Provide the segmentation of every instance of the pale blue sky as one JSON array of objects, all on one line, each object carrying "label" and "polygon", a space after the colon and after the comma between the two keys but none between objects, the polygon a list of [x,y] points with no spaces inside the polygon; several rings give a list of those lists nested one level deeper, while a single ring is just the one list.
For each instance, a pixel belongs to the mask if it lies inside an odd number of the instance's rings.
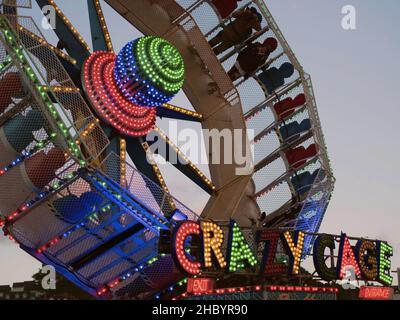
[{"label": "pale blue sky", "polygon": [[[400,220],[397,201],[400,191],[397,168],[400,161],[399,142],[400,94],[398,77],[400,73],[400,38],[398,33],[400,29],[400,1],[394,0],[268,0],[269,8],[304,68],[312,77],[321,119],[337,183],[331,203],[321,227],[321,231],[336,234],[344,231],[353,236],[365,236],[387,240],[395,249],[393,268],[400,266]],[[40,265],[8,241],[0,241],[0,284],[26,280]],[[56,1],[86,39],[90,41],[88,20],[85,0]],[[114,45],[118,49],[129,40],[136,38],[138,34],[104,3],[105,14],[109,23]],[[357,8],[357,31],[344,31],[341,26],[341,7],[349,3]],[[178,198],[189,201],[194,194],[184,188],[177,192]],[[35,5],[35,18],[38,22],[40,16]]]}]

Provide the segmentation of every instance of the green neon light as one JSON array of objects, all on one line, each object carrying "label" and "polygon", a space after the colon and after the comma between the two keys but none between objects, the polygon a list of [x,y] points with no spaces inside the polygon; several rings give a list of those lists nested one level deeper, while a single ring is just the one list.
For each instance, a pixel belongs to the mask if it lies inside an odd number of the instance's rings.
[{"label": "green neon light", "polygon": [[140,38],[133,50],[138,63],[154,86],[158,87],[168,92],[177,92],[182,88],[184,81],[185,68],[183,59],[178,50],[166,40],[160,38],[149,36]]},{"label": "green neon light", "polygon": [[8,66],[9,66],[12,61],[12,59],[9,55],[4,61],[5,62],[0,63],[0,72],[1,72]]},{"label": "green neon light", "polygon": [[246,261],[252,267],[256,265],[257,261],[244,236],[236,222],[233,223],[231,234],[232,236],[231,246],[229,254],[229,272],[235,272],[239,269],[243,269],[247,266],[245,266]]},{"label": "green neon light", "polygon": [[34,84],[37,91],[43,100],[43,101],[48,108],[52,116],[57,123],[58,127],[63,134],[66,139],[68,144],[70,147],[73,154],[81,160],[79,162],[81,166],[85,166],[86,164],[85,158],[78,146],[66,127],[66,126],[57,110],[46,91],[40,83],[39,81],[25,57],[16,40],[12,30],[8,24],[8,21],[4,18],[0,18],[0,29],[8,43],[13,49],[16,56],[20,61],[23,67],[23,70],[25,73]]},{"label": "green neon light", "polygon": [[379,278],[383,283],[387,285],[391,285],[393,281],[393,277],[390,275],[391,263],[390,259],[393,255],[393,247],[383,242],[379,242],[379,250],[380,254],[379,259]]}]

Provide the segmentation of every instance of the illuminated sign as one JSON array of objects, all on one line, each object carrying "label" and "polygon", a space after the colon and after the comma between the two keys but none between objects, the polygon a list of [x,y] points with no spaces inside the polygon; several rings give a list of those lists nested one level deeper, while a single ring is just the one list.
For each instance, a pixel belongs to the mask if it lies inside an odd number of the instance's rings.
[{"label": "illuminated sign", "polygon": [[[299,274],[302,261],[306,250],[304,247],[305,239],[308,235],[300,231],[281,231],[267,229],[259,231],[251,246],[236,221],[231,220],[228,231],[225,235],[222,227],[215,223],[210,221],[198,223],[191,221],[185,221],[178,224],[173,232],[172,247],[172,255],[177,266],[188,275],[197,275],[202,272],[213,271],[232,273],[243,270],[257,272],[261,275],[287,274],[294,275]],[[352,247],[349,237],[343,233],[339,236],[323,234],[316,236],[312,252],[315,269],[322,280],[330,281],[346,279],[348,268],[354,269],[354,275],[358,280],[376,281],[389,286],[393,279],[390,273],[391,264],[390,260],[393,254],[393,249],[387,242],[358,239],[356,245]],[[279,245],[287,258],[284,262],[276,259]],[[338,254],[333,254],[336,248],[335,241],[339,243],[338,248]],[[328,250],[332,259],[326,259],[326,252]],[[338,257],[335,265],[333,257]],[[261,252],[253,252],[254,248]]]},{"label": "illuminated sign", "polygon": [[214,289],[214,285],[215,283],[214,279],[208,278],[189,278],[188,281],[187,288],[187,292],[193,294],[204,294],[210,292]]},{"label": "illuminated sign", "polygon": [[366,286],[361,286],[360,289],[359,298],[369,300],[392,300],[394,291],[393,288],[387,287]]},{"label": "illuminated sign", "polygon": [[175,231],[173,235],[173,240],[174,245],[173,256],[174,259],[182,269],[186,273],[194,275],[199,273],[201,270],[201,266],[200,262],[193,261],[194,257],[190,255],[190,252],[186,249],[187,245],[190,241],[193,236],[200,235],[200,225],[194,222],[187,221],[181,224]]}]

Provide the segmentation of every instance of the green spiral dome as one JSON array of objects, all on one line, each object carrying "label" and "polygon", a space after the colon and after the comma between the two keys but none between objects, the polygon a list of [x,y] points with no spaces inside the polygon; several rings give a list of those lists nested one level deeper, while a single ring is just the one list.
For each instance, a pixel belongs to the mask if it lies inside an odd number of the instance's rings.
[{"label": "green spiral dome", "polygon": [[139,67],[144,69],[145,74],[150,78],[150,82],[155,86],[168,92],[177,93],[183,86],[185,72],[183,59],[178,50],[166,40],[159,38],[150,36],[146,36],[138,40],[136,47],[136,57]]},{"label": "green spiral dome", "polygon": [[165,40],[154,36],[145,36],[129,43],[121,50],[115,62],[114,74],[114,78],[117,84],[127,99],[136,104],[142,106],[157,106],[170,101],[175,94],[182,88],[184,81],[185,73],[184,62],[180,53],[172,44]]}]

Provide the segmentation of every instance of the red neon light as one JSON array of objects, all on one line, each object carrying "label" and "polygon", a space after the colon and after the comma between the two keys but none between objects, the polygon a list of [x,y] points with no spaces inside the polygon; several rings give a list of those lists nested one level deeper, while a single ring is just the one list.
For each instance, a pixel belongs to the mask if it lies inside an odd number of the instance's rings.
[{"label": "red neon light", "polygon": [[213,290],[215,282],[214,279],[208,278],[189,278],[188,280],[187,289],[187,293],[197,294],[206,293],[207,293]]},{"label": "red neon light", "polygon": [[341,279],[343,279],[346,275],[346,268],[351,267],[353,267],[356,275],[356,276],[360,277],[361,273],[358,263],[355,257],[353,249],[349,241],[349,240],[345,234],[343,234],[342,237],[339,252],[340,262],[338,266],[339,270],[340,270],[339,277]]},{"label": "red neon light", "polygon": [[392,300],[394,291],[393,288],[388,287],[384,287],[364,286],[360,286],[359,298],[363,299],[372,300]]},{"label": "red neon light", "polygon": [[204,295],[217,294],[232,293],[240,291],[241,292],[261,291],[276,292],[274,291],[283,292],[320,292],[337,293],[339,289],[328,287],[312,287],[290,286],[261,286],[259,285],[257,286],[242,287],[222,288],[201,292],[194,293],[190,292],[183,293],[183,294],[172,299],[173,300],[178,300],[186,297],[190,295]]},{"label": "red neon light", "polygon": [[189,235],[200,235],[200,228],[199,224],[190,221],[186,221],[179,226],[175,234],[175,239],[174,243],[175,245],[174,256],[178,261],[180,266],[189,274],[195,275],[201,272],[201,264],[198,262],[193,262],[189,260],[185,251],[185,241]]},{"label": "red neon light", "polygon": [[280,233],[276,231],[271,231],[263,230],[260,234],[260,241],[265,242],[265,247],[263,255],[262,269],[261,272],[266,275],[281,274],[286,273],[287,269],[286,265],[281,263],[275,263],[275,259],[276,253],[277,248],[280,237]]},{"label": "red neon light", "polygon": [[156,108],[141,107],[133,104],[122,96],[114,81],[113,74],[114,64],[116,57],[113,53],[99,51],[92,54],[85,62],[83,75],[84,79],[83,83],[87,95],[100,117],[105,121],[110,124],[123,134],[136,137],[144,136],[155,127],[156,115]]}]

